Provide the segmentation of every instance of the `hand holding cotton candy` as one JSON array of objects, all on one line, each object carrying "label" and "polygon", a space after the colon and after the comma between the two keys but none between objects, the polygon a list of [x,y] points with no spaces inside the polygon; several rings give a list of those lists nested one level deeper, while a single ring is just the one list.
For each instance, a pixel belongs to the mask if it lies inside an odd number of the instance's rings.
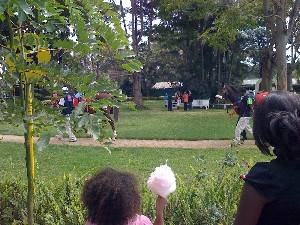
[{"label": "hand holding cotton candy", "polygon": [[155,194],[157,194],[165,198],[168,195],[176,190],[176,181],[175,176],[173,172],[170,167],[166,164],[156,168],[154,172],[152,172],[148,181],[148,186],[151,191]]}]

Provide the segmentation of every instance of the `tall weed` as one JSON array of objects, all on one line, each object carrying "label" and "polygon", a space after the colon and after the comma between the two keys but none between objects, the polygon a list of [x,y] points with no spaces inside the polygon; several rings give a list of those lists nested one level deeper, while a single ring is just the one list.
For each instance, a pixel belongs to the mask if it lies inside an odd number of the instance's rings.
[{"label": "tall weed", "polygon": [[[232,224],[234,219],[241,190],[243,183],[240,178],[240,174],[247,172],[250,164],[244,160],[238,162],[229,152],[219,162],[219,171],[213,175],[206,174],[206,169],[209,165],[202,156],[198,160],[200,165],[196,168],[190,167],[194,175],[188,182],[177,176],[177,188],[175,192],[167,197],[169,202],[166,208],[164,216],[166,225],[220,225],[218,224],[228,225]],[[35,224],[46,225],[58,224],[61,225],[76,225],[85,224],[86,218],[86,213],[81,202],[81,195],[84,178],[77,178],[71,175],[67,174],[55,182],[51,182],[43,178],[37,177],[35,181]],[[7,225],[15,224],[16,225],[27,224],[26,200],[27,188],[21,176],[12,176],[10,172],[1,175],[0,184],[0,225]],[[149,190],[146,184],[141,185],[142,205],[142,213],[150,218],[154,221],[155,215],[155,197]]]}]

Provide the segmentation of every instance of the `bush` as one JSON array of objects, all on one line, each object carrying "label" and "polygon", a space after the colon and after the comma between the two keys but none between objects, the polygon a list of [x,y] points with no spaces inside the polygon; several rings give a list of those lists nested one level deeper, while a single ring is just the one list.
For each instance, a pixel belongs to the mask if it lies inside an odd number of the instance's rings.
[{"label": "bush", "polygon": [[[232,224],[234,219],[241,190],[243,183],[240,179],[240,174],[247,170],[250,164],[243,160],[239,165],[235,158],[228,153],[224,157],[220,162],[220,170],[217,175],[212,176],[205,173],[206,162],[204,158],[199,158],[199,169],[191,168],[195,176],[191,178],[189,182],[183,182],[182,178],[177,175],[177,188],[175,192],[168,197],[169,203],[165,211],[165,224],[172,225],[185,224],[190,225],[197,224],[201,225],[226,224]],[[62,178],[53,183],[40,178],[36,178],[35,188],[35,224],[58,224],[75,225],[84,224],[86,220],[86,213],[81,202],[81,194],[84,178],[78,178],[70,175],[66,175]],[[21,176],[11,176],[8,171],[7,174],[1,175],[0,186],[0,224],[26,224],[27,217],[26,206],[26,197],[27,191],[26,184],[22,181]],[[155,197],[149,190],[146,184],[141,185],[142,203],[142,214],[146,215],[154,221],[155,215]]]}]

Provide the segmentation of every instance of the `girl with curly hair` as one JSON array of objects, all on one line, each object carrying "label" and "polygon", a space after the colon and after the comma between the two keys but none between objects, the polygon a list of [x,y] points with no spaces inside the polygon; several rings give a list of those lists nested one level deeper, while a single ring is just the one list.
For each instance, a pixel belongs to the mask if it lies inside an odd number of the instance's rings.
[{"label": "girl with curly hair", "polygon": [[[152,225],[150,219],[143,215],[139,215],[141,204],[141,198],[136,179],[133,174],[117,171],[111,168],[107,168],[101,171],[100,171],[93,176],[85,183],[82,195],[82,199],[85,207],[86,207],[88,215],[88,221],[85,225]],[[166,199],[158,195],[156,202],[156,217],[154,225],[164,225],[163,215],[163,211],[167,203]]]},{"label": "girl with curly hair", "polygon": [[275,92],[264,97],[254,110],[253,129],[254,138],[257,146],[263,154],[272,156],[273,154],[277,157],[269,162],[258,162],[249,172],[244,179],[245,183],[242,192],[234,225],[299,225],[300,223],[300,99],[297,94],[286,92]]}]

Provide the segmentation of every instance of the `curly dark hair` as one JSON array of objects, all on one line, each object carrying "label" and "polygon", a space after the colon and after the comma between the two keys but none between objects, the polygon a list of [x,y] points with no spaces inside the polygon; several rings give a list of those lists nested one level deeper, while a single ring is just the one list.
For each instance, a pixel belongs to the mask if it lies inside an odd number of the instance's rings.
[{"label": "curly dark hair", "polygon": [[256,144],[263,154],[272,155],[270,151],[270,146],[274,147],[273,153],[280,159],[286,161],[300,161],[300,97],[296,94],[288,92],[274,92],[263,98],[262,100],[255,109],[253,120],[253,134]]},{"label": "curly dark hair", "polygon": [[133,218],[140,212],[141,198],[138,188],[138,184],[134,175],[126,172],[120,172],[110,168],[103,169],[90,178],[85,184],[83,189],[82,198],[84,205],[87,209],[88,215],[89,222],[99,225],[122,225],[126,224],[128,220]]}]

